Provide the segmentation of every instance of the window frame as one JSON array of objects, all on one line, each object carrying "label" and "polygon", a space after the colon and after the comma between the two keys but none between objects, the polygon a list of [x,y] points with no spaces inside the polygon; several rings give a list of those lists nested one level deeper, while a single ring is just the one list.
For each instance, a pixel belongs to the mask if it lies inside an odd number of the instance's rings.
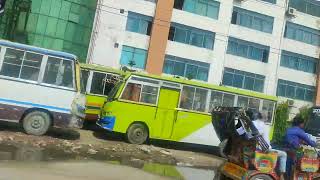
[{"label": "window frame", "polygon": [[[142,14],[131,11],[129,11],[128,14],[127,19],[126,26],[125,30],[129,32],[131,32],[145,35],[150,36],[150,34],[148,32],[149,27],[148,27],[150,23],[151,25],[150,29],[151,27],[152,29],[153,22],[153,18],[150,16],[149,16]],[[133,31],[128,29],[128,24],[129,20],[133,20],[138,21],[138,29],[137,31]],[[141,29],[141,22],[146,22],[148,24],[146,28],[145,30],[144,28],[144,32],[140,31]]]},{"label": "window frame", "polygon": [[[278,79],[277,86],[277,96],[285,97],[285,98],[298,100],[301,101],[309,102],[313,102],[316,94],[316,87],[314,86],[307,85],[291,81],[282,79]],[[297,98],[297,89],[300,89],[304,89],[304,98],[302,99]],[[289,97],[287,94],[287,90],[289,86],[294,88],[293,90],[294,92],[293,97]],[[308,99],[307,98],[308,91],[311,92],[312,90],[313,94],[313,98],[311,101]],[[279,90],[280,85],[281,86],[286,88],[283,90]],[[284,93],[284,95],[278,93],[283,91]]]}]

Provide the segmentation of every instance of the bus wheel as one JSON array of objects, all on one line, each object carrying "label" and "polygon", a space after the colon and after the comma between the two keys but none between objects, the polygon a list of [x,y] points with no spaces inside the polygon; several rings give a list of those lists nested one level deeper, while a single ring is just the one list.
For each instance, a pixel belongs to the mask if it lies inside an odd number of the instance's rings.
[{"label": "bus wheel", "polygon": [[51,124],[51,119],[49,115],[49,114],[46,113],[41,111],[32,111],[25,116],[23,120],[23,127],[26,133],[29,134],[39,136],[45,134],[48,130]]},{"label": "bus wheel", "polygon": [[257,174],[259,175],[255,175],[249,178],[249,180],[273,180],[273,178],[268,175],[262,174]]},{"label": "bus wheel", "polygon": [[146,126],[140,123],[133,123],[135,124],[131,124],[127,131],[126,136],[127,141],[132,144],[142,144],[147,141],[148,135],[148,131]]}]

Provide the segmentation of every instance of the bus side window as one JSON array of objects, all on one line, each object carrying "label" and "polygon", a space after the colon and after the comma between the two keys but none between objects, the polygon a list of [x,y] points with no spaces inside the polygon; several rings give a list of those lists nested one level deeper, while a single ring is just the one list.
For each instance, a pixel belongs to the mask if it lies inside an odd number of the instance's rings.
[{"label": "bus side window", "polygon": [[72,61],[60,59],[58,58],[49,57],[48,60],[46,67],[44,76],[43,81],[45,83],[54,85],[58,86],[62,86],[70,88],[74,87],[73,86],[73,74]]},{"label": "bus side window", "polygon": [[207,98],[208,90],[196,88],[195,96],[193,104],[193,110],[197,111],[204,112],[206,108]]},{"label": "bus side window", "polygon": [[89,71],[87,70],[81,69],[81,92],[84,93],[86,92],[87,88],[88,79],[89,75]]},{"label": "bus side window", "polygon": [[132,101],[139,102],[140,98],[141,89],[141,85],[139,84],[132,83],[128,83],[122,94],[121,99],[129,100]]},{"label": "bus side window", "polygon": [[93,75],[91,84],[91,88],[90,93],[95,94],[103,95],[104,82],[106,75],[107,74],[97,72],[93,72]]},{"label": "bus side window", "polygon": [[248,108],[248,102],[249,104],[248,100],[249,101],[248,97],[238,96],[238,100],[237,105],[239,107]]},{"label": "bus side window", "polygon": [[40,68],[43,56],[39,54],[31,53],[13,49],[7,48],[4,59],[3,65],[0,74],[3,75],[10,77],[25,79],[26,80],[37,81],[39,76]]},{"label": "bus side window", "polygon": [[229,107],[233,107],[234,106],[235,96],[236,95],[228,94],[224,93],[223,99],[223,103],[222,106]]},{"label": "bus side window", "polygon": [[180,108],[191,110],[192,110],[193,102],[194,98],[195,88],[193,87],[184,86],[182,90],[181,98],[180,103]]},{"label": "bus side window", "polygon": [[209,107],[209,112],[211,112],[214,107],[221,106],[223,101],[223,93],[221,92],[215,91],[211,91],[210,106],[209,104],[210,109]]},{"label": "bus side window", "polygon": [[149,85],[143,85],[141,96],[141,102],[152,104],[156,104],[157,101],[158,89],[157,87],[147,86]]},{"label": "bus side window", "polygon": [[263,100],[262,112],[263,111],[267,113],[267,123],[271,123],[272,122],[272,118],[274,110],[274,107],[275,103],[271,101]]}]

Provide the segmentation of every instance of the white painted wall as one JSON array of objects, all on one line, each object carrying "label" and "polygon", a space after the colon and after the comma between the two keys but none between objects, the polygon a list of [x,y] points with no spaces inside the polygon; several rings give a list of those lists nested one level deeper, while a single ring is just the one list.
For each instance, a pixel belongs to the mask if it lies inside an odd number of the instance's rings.
[{"label": "white painted wall", "polygon": [[[149,36],[128,32],[125,31],[128,13],[130,11],[149,16],[153,17],[155,9],[155,3],[139,0],[101,0],[101,5],[97,5],[96,18],[95,29],[93,33],[96,37],[91,39],[89,50],[91,49],[91,53],[89,53],[88,57],[87,62],[91,63],[98,64],[115,68],[120,68],[120,61],[122,46],[125,45],[136,47],[144,49],[148,49],[149,40]],[[120,13],[120,9],[124,9],[124,14]],[[118,44],[118,47],[115,45]]]}]

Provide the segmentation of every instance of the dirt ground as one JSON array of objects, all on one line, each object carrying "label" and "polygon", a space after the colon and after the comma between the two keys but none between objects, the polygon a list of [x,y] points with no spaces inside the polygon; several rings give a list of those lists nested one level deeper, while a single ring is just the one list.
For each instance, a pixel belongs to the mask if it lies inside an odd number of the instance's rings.
[{"label": "dirt ground", "polygon": [[[139,162],[154,163],[173,165],[196,167],[210,169],[215,169],[224,161],[223,159],[213,155],[211,153],[195,152],[189,150],[197,150],[193,148],[189,149],[183,146],[179,146],[174,143],[162,142],[151,142],[151,145],[135,145],[124,142],[121,136],[110,133],[100,129],[88,130],[67,130],[57,129],[51,130],[46,136],[37,136],[27,135],[19,128],[16,125],[0,123],[0,144],[13,145],[16,147],[31,147],[45,152],[47,160],[54,159],[54,160],[79,159],[89,159],[101,161],[108,160],[122,161],[125,165],[126,161],[129,163],[135,162],[139,167]],[[6,160],[6,158],[1,156],[1,148],[0,150],[0,160]],[[21,154],[17,156],[21,158]],[[0,148],[5,146],[0,145]]]}]

